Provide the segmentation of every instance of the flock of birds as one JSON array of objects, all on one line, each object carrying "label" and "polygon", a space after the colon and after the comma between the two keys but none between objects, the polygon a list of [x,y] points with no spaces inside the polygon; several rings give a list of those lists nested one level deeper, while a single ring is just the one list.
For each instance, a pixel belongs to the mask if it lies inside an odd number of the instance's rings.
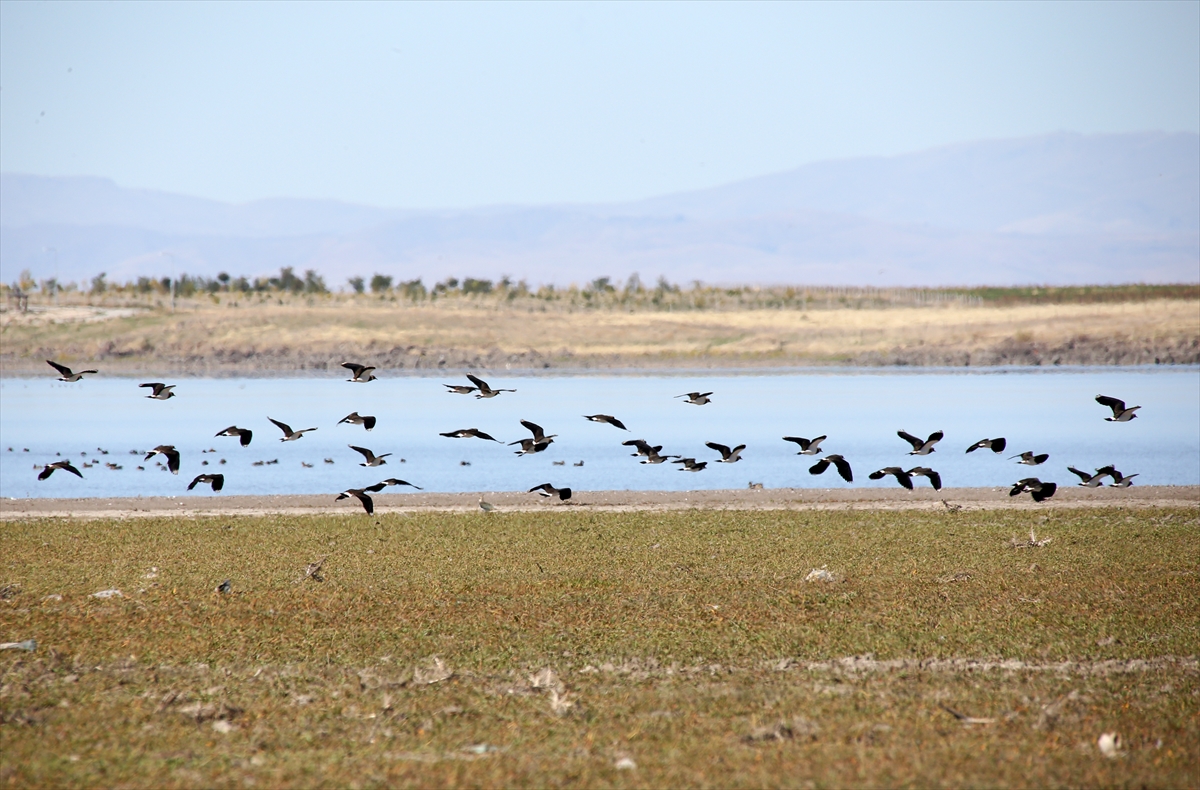
[{"label": "flock of birds", "polygon": [[[680,471],[701,472],[711,461],[662,453],[663,445],[652,445],[639,438],[622,442],[642,464],[679,463]],[[915,478],[925,478],[936,491],[942,488],[941,475],[929,466],[888,466],[867,475],[873,481],[893,476],[899,485],[912,491]],[[1137,474],[1124,475],[1110,464],[1088,473],[1069,465],[1068,470],[1080,478],[1079,487],[1100,487],[1108,477],[1110,487],[1129,488]],[[507,444],[517,447],[516,456],[543,453],[557,437],[529,420],[519,421],[532,435]],[[356,498],[369,515],[375,510],[371,495],[391,486],[408,486],[421,491],[421,487],[399,478],[389,478],[370,486],[340,491],[335,501]],[[473,374],[465,374],[471,385],[444,384],[450,394],[472,395],[477,399],[488,399],[517,390],[494,388]],[[1034,501],[1041,502],[1055,495],[1058,484],[1029,476],[1014,483],[1009,496],[1029,493]],[[808,469],[811,475],[821,475],[832,466],[846,482],[853,482],[853,470],[847,458],[833,452],[820,458]],[[901,430],[896,434],[912,447],[908,455],[928,457],[945,435],[937,430],[924,439]],[[1128,407],[1121,399],[1100,395],[1094,400],[1112,410],[1108,422],[1128,422],[1136,418],[1139,406]],[[814,437],[782,436],[799,447],[798,455],[817,456],[824,452],[821,445],[828,437],[824,435]],[[147,452],[145,461],[162,454],[172,475],[180,471],[180,454],[174,445],[160,445]],[[730,446],[708,441],[705,445],[720,455],[712,463],[737,463],[747,445]],[[347,362],[341,365],[351,372],[350,383],[368,383],[376,380],[373,366]],[[563,501],[571,499],[572,489],[543,482],[527,491]],[[391,453],[376,454],[366,447],[347,445],[363,457],[362,467],[373,468],[385,465]],[[37,480],[47,480],[57,469],[83,478],[82,472],[65,459],[42,466]],[[192,480],[186,489],[208,484],[214,492],[223,490],[225,479],[222,473],[201,473]],[[439,433],[443,437],[459,439],[471,438],[502,443],[491,435],[474,427]],[[267,417],[282,433],[281,442],[297,441],[318,428],[293,429],[289,424]],[[148,382],[137,385],[150,390],[149,399],[166,400],[175,397],[174,386],[160,382]],[[967,454],[984,448],[1000,454],[1008,447],[1004,436],[979,440],[966,449]],[[251,445],[253,430],[232,425],[217,433],[216,437],[236,437],[243,448]],[[59,381],[76,382],[98,370],[73,371],[55,361],[46,361],[60,373]],[[354,412],[339,420],[338,424],[360,425],[368,432],[376,426],[376,417]],[[1026,451],[1010,457],[1023,465],[1038,466],[1049,460],[1049,454]],[[714,393],[695,391],[676,396],[687,404],[702,406],[709,404]],[[582,415],[587,420],[628,431],[622,420],[607,414]],[[487,512],[494,508],[481,499],[479,505]]]}]

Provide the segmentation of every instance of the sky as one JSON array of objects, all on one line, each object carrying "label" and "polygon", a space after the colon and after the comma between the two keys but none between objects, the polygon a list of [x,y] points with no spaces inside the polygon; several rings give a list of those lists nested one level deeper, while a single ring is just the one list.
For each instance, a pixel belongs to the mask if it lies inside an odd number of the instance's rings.
[{"label": "sky", "polygon": [[0,7],[0,170],[49,176],[88,175],[110,178],[122,186],[155,189],[233,202],[273,197],[322,198],[395,208],[463,208],[483,205],[616,202],[708,187],[828,159],[892,155],[971,140],[1038,135],[1058,131],[1105,133],[1157,130],[1200,132],[1200,2],[806,3],[553,3],[1,2]]}]

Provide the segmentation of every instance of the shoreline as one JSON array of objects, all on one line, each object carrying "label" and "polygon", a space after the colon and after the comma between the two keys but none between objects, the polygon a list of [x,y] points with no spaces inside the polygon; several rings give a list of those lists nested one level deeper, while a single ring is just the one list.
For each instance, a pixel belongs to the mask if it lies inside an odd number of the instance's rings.
[{"label": "shoreline", "polygon": [[[1174,507],[1200,507],[1200,485],[1131,487],[1125,489],[1061,487],[1052,499],[1036,504],[1027,496],[1009,497],[1007,487],[930,489],[917,490],[866,488],[828,489],[751,489],[680,491],[578,491],[565,503],[524,492],[482,492],[482,497],[499,512],[585,511],[590,512],[673,511],[699,509],[768,511],[779,510],[929,510],[948,514],[1001,510],[1042,511],[1063,508],[1115,507],[1133,508]],[[367,515],[356,500],[335,501],[335,494],[306,495],[210,495],[132,498],[0,499],[0,523],[40,518],[121,519],[134,518],[289,515]],[[375,515],[433,512],[479,512],[480,493],[406,493],[374,495]],[[961,507],[953,513],[942,501]]]}]

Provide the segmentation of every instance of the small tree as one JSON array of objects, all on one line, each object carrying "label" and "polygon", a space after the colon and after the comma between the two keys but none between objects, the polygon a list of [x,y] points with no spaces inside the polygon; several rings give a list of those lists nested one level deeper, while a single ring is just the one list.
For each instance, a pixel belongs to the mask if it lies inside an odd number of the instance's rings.
[{"label": "small tree", "polygon": [[375,273],[371,279],[370,284],[371,291],[375,294],[383,294],[390,290],[392,283],[392,277],[386,275]]},{"label": "small tree", "polygon": [[310,269],[305,271],[304,284],[304,289],[305,293],[314,294],[323,294],[328,292],[327,288],[322,277],[315,272],[315,270]]},{"label": "small tree", "polygon": [[103,294],[107,289],[106,276],[106,272],[102,272],[91,280],[91,294]]},{"label": "small tree", "polygon": [[363,277],[359,276],[348,278],[348,283],[356,294],[360,294],[364,293],[365,286]]}]

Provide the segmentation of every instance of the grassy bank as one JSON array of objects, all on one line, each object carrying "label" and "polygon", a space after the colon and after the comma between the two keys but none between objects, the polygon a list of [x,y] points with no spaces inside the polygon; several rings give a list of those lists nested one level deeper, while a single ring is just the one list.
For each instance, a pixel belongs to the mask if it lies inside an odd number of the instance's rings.
[{"label": "grassy bank", "polygon": [[[777,512],[401,514],[110,521],[33,520],[6,524],[0,640],[38,639],[36,652],[0,652],[0,782],[10,785],[200,786],[229,785],[798,785],[1180,786],[1195,782],[1193,755],[1200,749],[1200,687],[1194,617],[1200,590],[1197,510],[1190,508],[1025,512]],[[1113,730],[1124,740],[1120,757],[1101,758],[1095,740]],[[305,566],[324,557],[320,582],[305,577]],[[1049,544],[1021,549],[1032,527]],[[96,600],[88,595],[112,587],[124,595]],[[970,664],[975,660],[1011,660],[1007,668]],[[834,580],[805,580],[822,567]],[[967,724],[953,713],[988,721]],[[227,577],[231,592],[213,591]]]}]

